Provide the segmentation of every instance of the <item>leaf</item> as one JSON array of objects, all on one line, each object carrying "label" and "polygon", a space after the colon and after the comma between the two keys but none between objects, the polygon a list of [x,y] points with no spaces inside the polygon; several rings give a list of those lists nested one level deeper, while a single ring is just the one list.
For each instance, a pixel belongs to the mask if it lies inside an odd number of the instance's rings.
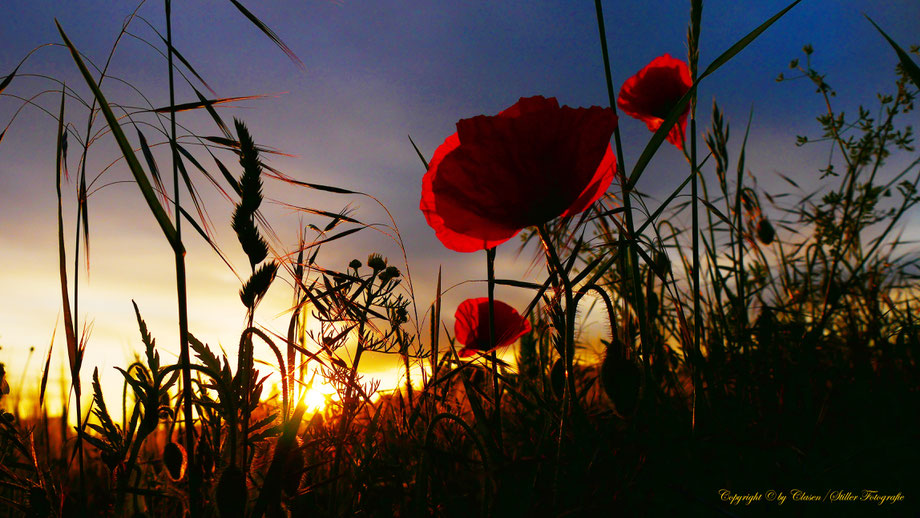
[{"label": "leaf", "polygon": [[418,157],[421,161],[427,171],[429,168],[429,162],[425,159],[423,155],[413,140],[411,135],[407,135]]},{"label": "leaf", "polygon": [[168,201],[165,188],[162,182],[161,176],[152,153],[149,147],[146,139],[140,129],[135,126],[143,155],[147,163],[157,188],[162,196],[164,205],[168,206]]},{"label": "leaf", "polygon": [[44,397],[46,388],[52,351],[57,328],[57,323],[56,321],[51,340],[42,374],[40,389],[40,398],[39,403],[40,407],[43,406]]},{"label": "leaf", "polygon": [[61,136],[64,131],[63,125],[66,94],[63,88],[58,123],[56,158],[56,183],[58,206],[58,235],[59,257],[59,274],[61,285],[64,323],[71,377],[76,396],[80,397],[80,381],[78,367],[78,347],[70,305],[68,289],[66,257],[66,251],[64,243],[61,184],[62,162],[62,141]]},{"label": "leaf", "polygon": [[[257,99],[265,97],[264,95],[256,95],[210,99],[204,99],[196,89],[195,91],[200,97],[199,101],[179,104],[171,106],[166,106],[145,111],[151,111],[157,113],[166,113],[188,111],[202,108],[206,108],[210,113],[212,106],[245,100]],[[225,125],[220,128],[226,129]]]},{"label": "leaf", "polygon": [[296,55],[280,38],[277,34],[268,27],[252,13],[236,0],[230,0],[231,3],[258,28],[272,40],[301,70],[305,70],[305,66],[301,60]]},{"label": "leaf", "polygon": [[903,68],[915,86],[920,87],[920,68],[901,47],[884,32],[868,15],[864,15],[889,43],[895,51]]},{"label": "leaf", "polygon": [[20,62],[15,69],[0,82],[0,93],[2,93],[5,88],[9,85],[16,74],[18,70],[22,64],[22,62]]},{"label": "leaf", "polygon": [[190,333],[189,333],[188,338],[190,347],[196,354],[199,359],[207,368],[216,373],[221,372],[221,365],[219,360],[207,346],[207,345],[201,342]]},{"label": "leaf", "polygon": [[159,356],[155,352],[155,340],[149,332],[145,322],[141,316],[139,309],[135,301],[133,299],[132,302],[135,312],[142,340],[145,346],[145,351],[150,369],[154,372],[159,369]]},{"label": "leaf", "polygon": [[64,32],[59,22],[55,20],[58,30],[85,80],[92,91],[98,102],[105,118],[132,174],[150,210],[173,249],[178,252],[184,253],[184,249],[180,241],[176,230],[165,211],[158,201],[157,197],[121,127],[111,108],[76,49]]}]

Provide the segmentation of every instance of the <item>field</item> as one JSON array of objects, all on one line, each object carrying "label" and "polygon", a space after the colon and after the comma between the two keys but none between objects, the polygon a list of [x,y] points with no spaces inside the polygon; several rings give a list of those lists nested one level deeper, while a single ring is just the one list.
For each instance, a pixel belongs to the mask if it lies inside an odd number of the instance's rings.
[{"label": "field", "polygon": [[[405,187],[420,204],[416,216],[448,251],[481,259],[480,273],[467,280],[446,269],[430,279],[413,278],[409,240],[370,185],[362,192],[284,173],[270,159],[283,153],[260,139],[260,127],[226,116],[233,104],[258,97],[218,97],[173,42],[171,1],[165,0],[165,24],[147,44],[161,51],[170,101],[164,106],[120,105],[109,63],[83,53],[63,23],[56,26],[69,66],[79,71],[80,85],[26,71],[31,54],[0,80],[0,102],[16,110],[0,134],[0,146],[21,110],[42,110],[54,120],[56,214],[54,298],[61,314],[48,351],[30,349],[28,386],[0,367],[0,516],[254,517],[345,516],[822,516],[911,515],[918,512],[920,337],[917,249],[909,239],[920,174],[912,124],[920,79],[917,47],[894,40],[868,16],[882,55],[898,60],[886,88],[855,111],[841,111],[832,79],[812,63],[822,50],[806,45],[778,81],[808,81],[823,108],[812,131],[789,145],[818,147],[829,157],[810,183],[779,173],[784,190],[764,190],[747,162],[752,117],[732,126],[719,104],[698,93],[765,32],[777,30],[798,1],[751,25],[745,35],[716,55],[700,57],[703,0],[690,1],[685,56],[661,55],[615,86],[602,1],[595,1],[607,105],[579,108],[540,95],[515,97],[499,112],[461,119],[439,147],[428,150],[407,139],[423,179]],[[133,306],[137,343],[133,361],[104,369],[85,360],[95,346],[79,306],[88,278],[93,155],[114,150],[116,168],[138,202],[129,208],[154,222],[175,280],[175,355],[165,352],[140,303]],[[205,244],[239,280],[239,323],[222,338],[233,350],[198,339],[189,323],[193,274],[186,248]],[[343,208],[285,207],[308,219],[294,244],[281,242],[268,217],[271,185],[320,197]],[[658,153],[680,156],[678,179],[658,198],[644,193]],[[253,11],[233,0],[234,11],[298,65],[300,58]],[[531,256],[534,276],[506,276],[495,250]],[[231,202],[233,211],[215,228],[201,192],[206,186]],[[280,326],[261,324],[268,290],[289,300]],[[368,362],[385,357],[398,367],[387,386],[366,373]],[[625,147],[620,129],[632,118],[648,128],[638,148]],[[480,294],[448,307],[445,293],[470,281]],[[357,248],[353,236],[383,236],[392,253]],[[54,347],[67,358],[59,392],[52,381]],[[371,223],[349,203],[360,198],[386,217]],[[18,82],[38,77],[45,82],[41,92],[10,94]],[[143,1],[118,35],[109,59],[141,18]],[[525,305],[501,300],[508,289],[527,294]],[[434,297],[419,295],[422,284],[433,287]]]}]

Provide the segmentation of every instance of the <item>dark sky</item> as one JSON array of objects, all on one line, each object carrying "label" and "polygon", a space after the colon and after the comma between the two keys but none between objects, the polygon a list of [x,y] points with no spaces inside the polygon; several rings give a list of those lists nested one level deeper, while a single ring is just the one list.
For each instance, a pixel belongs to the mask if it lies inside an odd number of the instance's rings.
[{"label": "dark sky", "polygon": [[[484,277],[484,254],[458,254],[442,248],[417,208],[423,169],[408,140],[409,133],[428,157],[463,117],[497,113],[525,95],[556,96],[563,105],[608,105],[593,2],[582,0],[467,2],[290,0],[248,3],[253,12],[277,32],[306,65],[301,71],[226,0],[179,0],[173,5],[175,45],[221,97],[267,94],[271,97],[222,109],[224,119],[244,118],[258,142],[297,156],[271,158],[271,164],[298,179],[371,193],[389,209],[403,236],[421,314],[432,299],[438,267],[443,266],[445,287]],[[754,115],[748,150],[748,167],[763,187],[777,186],[776,171],[813,183],[827,148],[795,148],[795,134],[818,134],[814,119],[824,104],[807,80],[775,82],[805,43],[814,45],[813,64],[837,91],[836,106],[853,113],[860,103],[872,105],[877,91],[890,91],[896,57],[862,14],[868,14],[904,46],[917,43],[920,1],[806,0],[700,87],[700,136],[708,122],[712,98],[717,100],[731,123],[736,146],[752,106]],[[60,302],[57,274],[53,119],[34,107],[26,107],[0,142],[0,346],[0,358],[14,377],[25,368],[29,345],[38,351],[28,366],[34,374],[49,344]],[[80,319],[94,324],[85,373],[97,365],[107,373],[139,349],[130,299],[136,300],[155,335],[168,351],[176,336],[172,256],[134,185],[118,182],[91,195],[91,270],[81,273]],[[7,0],[0,5],[0,74],[7,74],[32,47],[59,40],[53,21],[57,18],[77,47],[96,62],[103,62],[124,20],[134,9],[132,2]],[[684,59],[689,2],[608,2],[604,6],[615,88],[657,56],[666,53]],[[243,323],[237,280],[203,243],[189,243],[191,327],[203,340],[232,349]],[[717,0],[704,2],[701,61],[704,65],[787,4],[781,0]],[[22,103],[11,95],[28,97],[58,86],[34,73],[54,77],[88,95],[69,55],[59,46],[38,50],[0,99],[0,124],[6,124]],[[112,61],[111,72],[141,90],[156,107],[167,104],[164,59],[145,43],[126,36]],[[336,197],[269,182],[265,189],[268,199],[334,211],[349,205],[361,221],[388,222],[387,214],[366,197]],[[318,261],[336,269],[378,250],[402,267],[400,250],[381,233],[364,232],[322,250]],[[665,145],[638,187],[654,196],[668,193],[687,172],[679,152]],[[228,226],[232,205],[198,177],[220,245],[239,270],[247,264]],[[278,251],[294,248],[299,223],[321,222],[273,204],[265,209],[279,237]],[[279,283],[260,312],[262,323],[282,330],[291,292]],[[530,252],[517,257],[513,242],[498,249],[498,276],[521,277],[530,265]],[[641,122],[620,118],[628,168],[650,136]],[[450,325],[455,306],[465,298],[485,295],[483,284],[463,284],[446,295],[444,315]],[[106,136],[94,148],[89,165],[92,178],[118,157]],[[103,87],[112,100],[139,107],[146,104],[123,83],[111,80]],[[164,29],[162,2],[148,1],[137,12],[155,28]],[[69,254],[73,254],[74,183],[64,186]],[[182,114],[180,121],[205,134],[218,134],[204,114]],[[94,186],[130,179],[120,162],[102,174]],[[154,43],[157,37],[142,19],[129,26],[135,35]],[[527,294],[499,289],[498,296],[522,307]],[[35,101],[54,113],[60,96],[48,92]],[[84,132],[85,118],[71,102],[68,119]],[[195,100],[187,87],[179,88],[179,102]],[[59,335],[54,357],[64,362],[63,345]],[[383,360],[371,365],[375,373],[388,368]]]}]

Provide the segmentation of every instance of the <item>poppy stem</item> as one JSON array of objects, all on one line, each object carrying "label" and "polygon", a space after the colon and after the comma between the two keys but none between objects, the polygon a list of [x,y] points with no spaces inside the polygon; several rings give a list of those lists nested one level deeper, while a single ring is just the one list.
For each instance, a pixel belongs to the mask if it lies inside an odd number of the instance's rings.
[{"label": "poppy stem", "polygon": [[501,391],[499,386],[497,352],[495,349],[497,344],[495,325],[494,294],[495,281],[494,264],[496,253],[496,247],[486,249],[487,267],[487,275],[489,319],[489,345],[492,350],[490,357],[492,369],[493,395],[493,420],[495,427],[494,432],[499,451],[502,451],[502,430],[501,407]]}]

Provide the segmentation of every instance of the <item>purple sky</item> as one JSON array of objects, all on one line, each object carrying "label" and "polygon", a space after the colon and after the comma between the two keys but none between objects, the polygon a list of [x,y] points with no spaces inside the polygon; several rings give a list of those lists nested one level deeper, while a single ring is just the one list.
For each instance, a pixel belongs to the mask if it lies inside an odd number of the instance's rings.
[{"label": "purple sky", "polygon": [[[593,1],[430,2],[289,0],[247,3],[254,13],[276,31],[306,64],[300,71],[227,1],[187,0],[173,5],[175,44],[221,97],[285,93],[221,110],[224,119],[243,118],[258,142],[298,156],[271,159],[271,164],[297,179],[340,186],[372,194],[388,207],[403,235],[421,315],[432,299],[438,267],[443,267],[445,287],[484,277],[484,254],[456,254],[442,247],[417,208],[423,169],[406,137],[409,133],[428,157],[463,117],[497,113],[524,95],[556,96],[563,105],[608,105]],[[735,149],[752,105],[755,116],[748,148],[748,167],[764,187],[776,186],[775,171],[809,182],[815,180],[826,148],[794,148],[795,134],[818,134],[814,119],[823,104],[808,81],[774,82],[807,42],[815,47],[814,63],[836,89],[838,106],[852,113],[860,103],[873,105],[875,91],[890,90],[895,55],[861,14],[866,12],[903,46],[916,43],[917,1],[806,0],[700,87],[700,136],[708,122],[711,99],[716,98],[734,129]],[[14,389],[27,366],[26,388],[36,385],[61,302],[57,269],[53,119],[32,106],[20,114],[0,144],[0,360],[7,364]],[[172,256],[134,184],[108,186],[90,197],[92,269],[81,272],[80,320],[94,323],[84,373],[86,381],[96,365],[107,379],[140,348],[131,302],[134,298],[164,350],[175,351],[175,299]],[[7,0],[0,7],[0,74],[7,74],[32,47],[59,40],[53,21],[56,16],[80,51],[101,63],[132,6],[130,2]],[[688,2],[608,2],[605,11],[615,87],[661,53],[684,58]],[[233,350],[244,321],[237,280],[207,246],[189,236],[190,314],[192,331],[208,343]],[[702,66],[785,5],[786,1],[705,1],[702,34]],[[140,88],[155,106],[166,105],[165,61],[144,43],[129,37],[123,41],[111,65],[112,73]],[[368,198],[331,196],[268,182],[264,191],[270,200],[336,211],[348,205],[362,222],[387,222],[387,215]],[[378,250],[402,268],[401,252],[383,235],[366,231],[320,251],[319,263],[341,269],[352,259]],[[239,271],[247,265],[228,223],[232,206],[198,177],[219,244]],[[60,47],[44,47],[19,72],[54,76],[89,97],[69,55]],[[681,156],[666,144],[638,187],[653,196],[666,194],[687,172]],[[299,224],[325,222],[273,205],[265,210],[280,238],[279,252],[294,248]],[[10,95],[29,96],[57,86],[43,78],[18,77],[0,98],[0,123],[5,125],[22,102]],[[281,331],[291,292],[278,281],[256,320]],[[631,165],[650,136],[641,122],[621,117],[627,167]],[[498,276],[521,277],[529,268],[531,253],[517,257],[514,241],[498,249]],[[442,314],[450,327],[454,308],[462,299],[485,295],[483,284],[465,284],[447,293]],[[88,169],[92,178],[119,156],[106,136],[93,149]],[[64,186],[68,253],[73,255],[74,183]],[[140,106],[143,102],[123,85],[111,80],[103,86],[111,100]],[[219,134],[204,114],[181,114],[180,121],[205,134]],[[165,27],[161,2],[149,1],[138,12],[158,29]],[[96,186],[131,177],[118,163],[98,179]],[[528,293],[499,289],[498,296],[522,308]],[[59,328],[52,373],[65,361],[63,333]],[[132,32],[152,42],[155,36],[142,20],[134,20]],[[85,117],[71,101],[68,120],[84,131]],[[50,92],[36,102],[55,113],[60,96]],[[370,375],[390,369],[385,359],[370,362]],[[195,100],[189,88],[179,88],[178,102]],[[26,366],[29,346],[37,352]],[[73,145],[70,158],[74,170],[77,156]],[[169,169],[164,154],[159,167]],[[162,142],[152,131],[147,138]]]}]

